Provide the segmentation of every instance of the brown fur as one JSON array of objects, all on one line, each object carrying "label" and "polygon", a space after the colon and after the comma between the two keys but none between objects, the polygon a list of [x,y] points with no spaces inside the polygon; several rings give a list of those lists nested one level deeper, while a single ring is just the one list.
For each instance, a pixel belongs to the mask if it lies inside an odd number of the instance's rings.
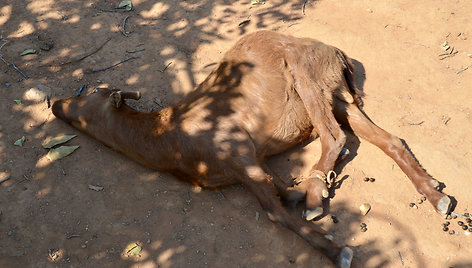
[{"label": "brown fur", "polygon": [[[361,104],[360,93],[354,85],[352,64],[342,51],[312,39],[291,37],[268,31],[260,31],[241,38],[225,55],[221,62],[197,88],[177,104],[152,113],[141,113],[130,108],[122,101],[116,100],[116,90],[100,89],[94,94],[57,101],[53,106],[53,113],[59,118],[135,160],[151,168],[172,173],[183,180],[206,187],[219,187],[240,182],[255,194],[271,220],[278,222],[289,228],[332,259],[338,258],[342,248],[331,241],[322,230],[316,230],[305,222],[290,216],[282,206],[278,194],[288,201],[296,201],[306,197],[307,210],[321,205],[320,193],[327,188],[318,178],[333,169],[345,142],[345,135],[338,122],[349,125],[354,133],[374,144],[395,160],[412,181],[420,193],[425,195],[437,210],[448,213],[450,203],[449,198],[435,189],[433,180],[418,164],[399,139],[389,134],[372,123],[359,108]],[[287,186],[275,175],[269,176],[270,171],[262,169],[266,157],[283,152],[311,135],[319,135],[322,145],[322,155],[304,182],[292,187]]]}]

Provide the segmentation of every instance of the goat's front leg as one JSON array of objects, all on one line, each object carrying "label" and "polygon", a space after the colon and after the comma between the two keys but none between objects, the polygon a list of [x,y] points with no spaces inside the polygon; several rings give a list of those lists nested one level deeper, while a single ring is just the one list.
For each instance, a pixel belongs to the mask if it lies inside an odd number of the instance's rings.
[{"label": "goat's front leg", "polygon": [[331,240],[331,237],[321,230],[316,230],[309,226],[302,220],[292,217],[285,209],[282,205],[277,195],[277,190],[271,180],[269,175],[265,173],[260,166],[246,162],[245,167],[246,176],[241,176],[241,181],[257,198],[271,221],[279,223],[297,234],[305,240],[316,249],[322,252],[340,267],[349,267],[352,260],[353,254],[352,250],[348,247],[338,245]]},{"label": "goat's front leg", "polygon": [[334,114],[328,114],[329,119],[321,122],[315,122],[315,129],[320,138],[322,147],[322,151],[320,159],[312,168],[308,177],[309,181],[303,179],[299,186],[306,188],[306,207],[305,218],[309,221],[323,214],[322,200],[329,196],[325,183],[327,174],[334,169],[337,160],[346,142],[346,136],[334,118]]}]

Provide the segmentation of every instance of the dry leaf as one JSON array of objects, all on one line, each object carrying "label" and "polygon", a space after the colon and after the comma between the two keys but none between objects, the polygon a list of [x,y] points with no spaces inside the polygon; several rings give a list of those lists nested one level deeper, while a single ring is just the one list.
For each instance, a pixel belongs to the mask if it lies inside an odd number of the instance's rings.
[{"label": "dry leaf", "polygon": [[43,148],[48,149],[60,144],[65,143],[73,138],[77,136],[78,135],[61,135],[63,136],[59,136],[45,140],[42,144]]},{"label": "dry leaf", "polygon": [[130,243],[126,248],[125,250],[128,255],[137,255],[142,251],[142,247],[140,246],[136,243]]},{"label": "dry leaf", "polygon": [[79,148],[79,145],[75,145],[77,146],[60,146],[59,148],[53,149],[52,149],[48,152],[47,157],[49,160],[54,161],[62,158],[72,153],[78,148]]},{"label": "dry leaf", "polygon": [[36,50],[34,49],[27,49],[23,51],[20,55],[20,56],[29,55],[27,54],[32,54],[36,53]]},{"label": "dry leaf", "polygon": [[14,142],[14,145],[21,147],[22,147],[26,139],[25,136],[22,136],[21,138]]}]

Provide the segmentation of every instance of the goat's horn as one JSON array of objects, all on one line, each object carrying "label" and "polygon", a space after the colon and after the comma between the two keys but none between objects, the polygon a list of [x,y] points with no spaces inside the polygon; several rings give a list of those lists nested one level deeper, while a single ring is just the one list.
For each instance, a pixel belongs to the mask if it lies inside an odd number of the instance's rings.
[{"label": "goat's horn", "polygon": [[130,91],[126,92],[121,92],[122,99],[128,99],[139,100],[141,97],[141,93],[138,91]]}]

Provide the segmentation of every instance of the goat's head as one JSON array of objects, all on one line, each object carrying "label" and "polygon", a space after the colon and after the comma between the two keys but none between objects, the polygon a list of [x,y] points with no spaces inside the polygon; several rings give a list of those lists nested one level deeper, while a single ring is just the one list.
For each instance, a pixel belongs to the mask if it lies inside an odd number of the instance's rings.
[{"label": "goat's head", "polygon": [[86,96],[79,96],[55,101],[52,107],[52,111],[55,116],[79,129],[84,130],[90,122],[97,121],[106,122],[107,117],[117,110],[129,108],[123,101],[125,99],[132,99],[136,100],[140,99],[141,95],[139,91],[129,92],[124,92],[118,89],[96,88],[94,92]]}]

